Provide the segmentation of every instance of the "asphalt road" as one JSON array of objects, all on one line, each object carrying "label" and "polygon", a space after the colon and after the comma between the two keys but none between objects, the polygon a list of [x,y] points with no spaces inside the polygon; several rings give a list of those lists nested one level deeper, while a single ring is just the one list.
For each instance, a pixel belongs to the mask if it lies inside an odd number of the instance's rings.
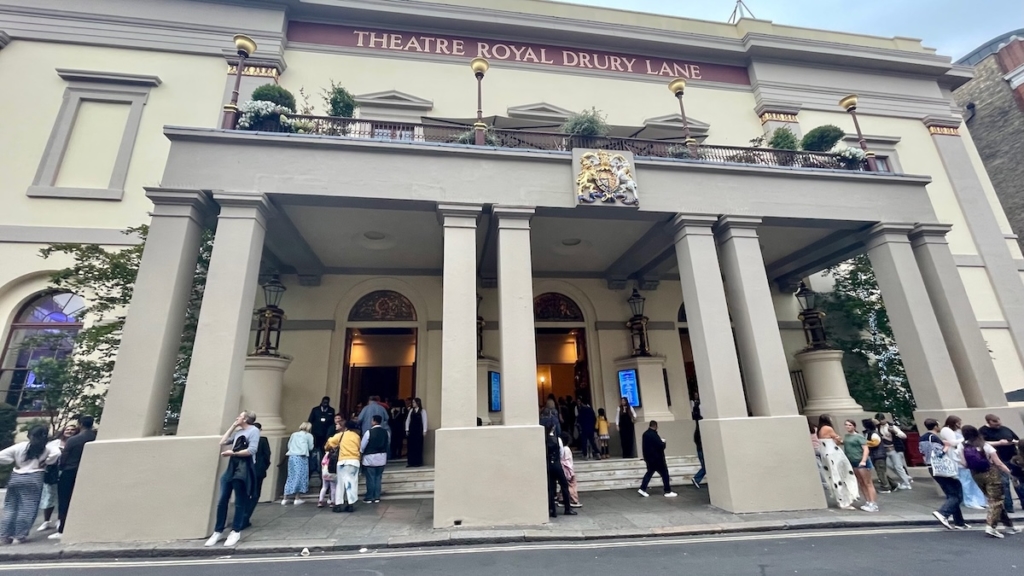
[{"label": "asphalt road", "polygon": [[307,575],[311,576],[422,575],[457,576],[483,574],[506,575],[648,575],[675,574],[719,576],[776,576],[798,574],[828,574],[832,576],[959,576],[1024,574],[1024,534],[1000,540],[986,538],[979,528],[963,533],[919,527],[915,529],[875,529],[797,533],[772,533],[712,537],[478,547],[372,551],[303,557],[272,558],[230,557],[190,560],[53,563],[35,563],[18,566],[0,566],[0,575],[163,576],[175,575],[236,576]]}]

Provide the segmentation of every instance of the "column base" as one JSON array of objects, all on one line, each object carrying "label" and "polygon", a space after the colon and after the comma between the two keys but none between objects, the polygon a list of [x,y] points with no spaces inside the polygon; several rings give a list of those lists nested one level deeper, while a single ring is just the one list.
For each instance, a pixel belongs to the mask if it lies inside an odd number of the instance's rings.
[{"label": "column base", "polygon": [[547,488],[543,427],[537,426],[486,426],[470,428],[442,428],[435,431],[436,443],[434,493],[434,528],[446,528],[454,526],[539,525],[548,521]]},{"label": "column base", "polygon": [[836,410],[813,413],[807,411],[805,417],[808,423],[817,426],[819,418],[822,414],[828,414],[831,418],[836,432],[841,436],[844,434],[844,422],[848,419],[853,420],[856,424],[858,430],[863,430],[862,420],[867,419],[873,419],[876,413],[861,410],[849,411]]},{"label": "column base", "polygon": [[853,413],[863,412],[863,408],[850,395],[842,363],[844,353],[840,350],[807,350],[797,353],[795,356],[801,365],[808,399],[801,413],[808,417],[816,418],[822,414]]},{"label": "column base", "polygon": [[[666,421],[655,419],[659,423],[658,432],[661,438],[666,441],[666,456],[692,456],[696,454],[696,447],[693,439],[695,424],[693,420],[670,420]],[[638,420],[635,424],[635,434],[637,450],[637,456],[642,458],[642,437],[649,427],[649,421],[642,421]]]},{"label": "column base", "polygon": [[986,425],[985,414],[996,414],[1000,418],[1002,425],[1007,427],[1014,431],[1024,430],[1022,423],[1024,416],[1019,407],[1007,406],[1000,407],[978,408],[965,408],[934,410],[916,410],[913,415],[920,431],[924,431],[924,419],[931,418],[936,419],[941,427],[948,416],[954,415],[962,419],[962,425],[972,425],[978,428]]},{"label": "column base", "polygon": [[95,441],[87,446],[77,479],[74,497],[63,538],[63,543],[147,541],[196,539],[208,536],[212,528],[222,460],[218,450],[219,436],[187,437],[165,436],[138,439]]},{"label": "column base", "polygon": [[[700,422],[711,504],[729,512],[738,513],[790,511],[827,508],[827,503],[822,488],[805,418],[801,416],[759,417],[728,419],[705,419]],[[766,481],[774,488],[768,490]]]}]

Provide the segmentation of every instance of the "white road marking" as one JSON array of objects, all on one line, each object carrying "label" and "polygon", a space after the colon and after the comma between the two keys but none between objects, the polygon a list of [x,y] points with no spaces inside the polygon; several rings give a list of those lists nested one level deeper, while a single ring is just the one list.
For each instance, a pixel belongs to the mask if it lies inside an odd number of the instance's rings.
[{"label": "white road marking", "polygon": [[261,557],[227,556],[186,560],[140,560],[87,562],[83,561],[38,563],[0,566],[0,572],[40,570],[160,567],[187,566],[206,566],[229,563],[234,566],[241,564],[268,564],[290,562],[317,562],[347,560],[456,555],[510,552],[526,552],[556,550],[587,550],[730,542],[743,542],[765,540],[783,540],[851,536],[939,532],[944,530],[928,527],[875,528],[794,533],[776,532],[768,533],[689,537],[676,537],[655,539],[614,541],[590,541],[566,543],[545,543],[463,548],[455,547],[442,547],[427,549],[373,550],[368,553],[328,553],[315,557]]}]

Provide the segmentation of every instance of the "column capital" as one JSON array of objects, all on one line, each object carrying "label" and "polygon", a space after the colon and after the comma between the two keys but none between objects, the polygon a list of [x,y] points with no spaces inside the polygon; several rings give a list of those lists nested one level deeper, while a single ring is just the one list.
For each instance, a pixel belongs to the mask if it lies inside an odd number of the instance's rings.
[{"label": "column capital", "polygon": [[465,204],[457,203],[443,204],[439,203],[437,209],[438,221],[444,227],[454,227],[475,228],[478,218],[482,211],[482,206],[475,204]]},{"label": "column capital", "polygon": [[962,119],[952,116],[928,115],[923,118],[922,121],[928,129],[930,134],[935,135],[942,135],[959,136],[958,129],[962,122]]},{"label": "column capital", "polygon": [[188,217],[201,224],[205,224],[217,212],[217,208],[207,192],[200,190],[154,187],[144,187],[145,194],[154,204],[152,215],[156,217]]},{"label": "column capital", "polygon": [[713,235],[712,227],[716,224],[719,216],[691,214],[677,214],[666,226],[667,231],[674,236],[674,240],[677,242],[689,235],[694,235],[709,236]]},{"label": "column capital", "polygon": [[946,235],[952,228],[952,224],[934,223],[926,223],[928,224],[918,223],[912,230],[909,235],[911,241],[914,246],[918,246],[926,243],[941,244],[947,244]]},{"label": "column capital", "polygon": [[275,209],[265,195],[257,193],[215,191],[212,198],[220,207],[219,219],[239,218],[248,218],[255,219],[265,227],[266,221],[275,214]]},{"label": "column capital", "polygon": [[535,208],[531,207],[517,206],[494,206],[492,209],[492,216],[498,220],[498,229],[515,229],[530,230],[530,221],[535,213]]},{"label": "column capital", "polygon": [[723,215],[718,220],[714,227],[714,231],[719,241],[723,242],[736,237],[753,238],[758,238],[757,229],[763,220],[758,217],[752,217]]},{"label": "column capital", "polygon": [[909,234],[914,229],[914,225],[910,224],[894,223],[878,223],[871,228],[865,233],[864,242],[868,249],[884,244],[892,242],[899,243],[909,243]]}]

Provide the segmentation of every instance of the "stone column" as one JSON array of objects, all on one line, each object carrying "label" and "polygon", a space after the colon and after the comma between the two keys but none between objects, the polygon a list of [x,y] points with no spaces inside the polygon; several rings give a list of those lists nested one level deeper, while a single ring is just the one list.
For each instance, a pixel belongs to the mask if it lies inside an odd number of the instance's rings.
[{"label": "stone column", "polygon": [[202,191],[150,188],[146,194],[154,204],[148,235],[123,331],[122,341],[106,398],[103,425],[103,439],[136,438],[161,435],[175,366],[181,342],[186,310],[191,291],[203,229],[215,206]]},{"label": "stone column", "polygon": [[929,296],[965,399],[968,407],[977,408],[1006,406],[1007,402],[991,357],[944,235],[952,228],[947,224],[917,224],[910,234],[911,244],[924,284]]},{"label": "stone column", "polygon": [[728,300],[745,381],[749,406],[754,416],[790,416],[798,413],[771,293],[757,236],[757,227],[761,222],[760,218],[723,216],[718,222],[716,230],[723,272],[728,289]]},{"label": "stone column", "polygon": [[[246,357],[240,406],[255,412],[262,427],[261,436],[267,438],[272,450],[272,458],[276,461],[285,453],[280,450],[286,445],[286,438],[289,434],[282,420],[281,413],[281,399],[284,382],[284,373],[292,361],[290,356],[251,356]],[[259,501],[267,502],[275,500],[279,468],[272,463],[263,485]]]},{"label": "stone column", "polygon": [[914,226],[899,224],[878,224],[869,231],[865,244],[899,348],[900,354],[919,412],[961,408],[965,407],[965,400],[923,280],[908,235]]},{"label": "stone column", "polygon": [[794,355],[801,365],[807,396],[807,402],[802,413],[815,424],[821,414],[831,414],[833,421],[837,423],[849,418],[858,422],[865,418],[871,417],[850,395],[842,363],[843,351],[830,349],[800,351]]},{"label": "stone column", "polygon": [[[805,418],[795,415],[795,400],[791,415],[747,418],[742,385],[712,228],[718,218],[711,216],[678,215],[672,222],[677,258],[704,418],[699,424],[708,472],[708,484],[712,505],[733,512],[761,512],[825,508],[826,504],[817,475],[813,453],[807,445],[807,426]],[[771,478],[780,488],[768,494],[748,477],[752,468]],[[754,438],[772,438],[773,451],[761,450]],[[747,263],[747,258],[736,258],[740,264]],[[759,323],[751,321],[755,331]],[[768,310],[774,309],[769,298]]]},{"label": "stone column", "polygon": [[503,417],[505,425],[536,425],[538,421],[536,344],[534,320],[532,261],[530,238],[530,219],[534,212],[534,208],[494,207],[493,212],[498,228],[498,283],[500,343],[502,372]]},{"label": "stone column", "polygon": [[214,193],[214,199],[221,207],[186,387],[178,433],[182,436],[219,436],[239,412],[243,375],[257,289],[266,223],[271,207],[262,195],[246,194]]},{"label": "stone column", "polygon": [[476,225],[482,207],[476,205],[439,205],[438,216],[444,230],[442,354],[441,400],[443,404],[441,428],[474,427],[477,410],[476,393],[477,366],[476,263],[477,252]]}]

